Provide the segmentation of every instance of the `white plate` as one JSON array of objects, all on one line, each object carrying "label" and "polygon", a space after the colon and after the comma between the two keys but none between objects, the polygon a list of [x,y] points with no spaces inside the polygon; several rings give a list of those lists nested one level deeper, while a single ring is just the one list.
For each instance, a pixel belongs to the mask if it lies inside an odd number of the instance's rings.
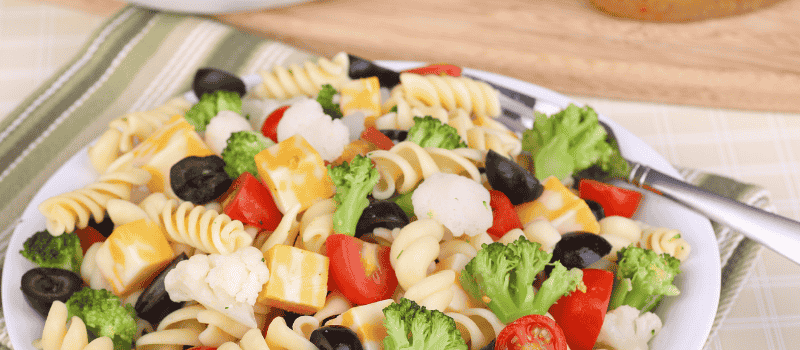
[{"label": "white plate", "polygon": [[[674,281],[681,291],[679,296],[665,298],[656,311],[664,323],[663,329],[650,344],[653,350],[681,349],[686,350],[701,349],[708,335],[717,310],[720,288],[720,261],[718,247],[709,221],[696,213],[664,198],[646,192],[636,218],[652,225],[678,229],[693,248],[689,259],[681,265],[682,272]],[[44,320],[27,303],[19,288],[22,274],[35,266],[19,254],[25,240],[34,233],[45,228],[45,219],[37,210],[38,204],[53,196],[80,188],[92,182],[98,175],[89,163],[85,148],[69,160],[46,182],[23,213],[22,220],[11,237],[2,277],[2,301],[9,335],[15,350],[32,349],[31,342],[41,337]],[[496,74],[476,70],[466,69],[467,74],[537,97],[536,109],[548,113],[553,113],[565,107],[572,101],[565,96],[529,83]],[[608,118],[600,116],[602,120],[611,126],[625,156],[632,160],[646,164],[667,174],[680,178],[679,174],[664,158],[638,138]],[[381,63],[390,68],[400,70],[420,65],[414,62],[385,61]]]},{"label": "white plate", "polygon": [[134,4],[153,9],[167,11],[195,14],[219,14],[250,11],[267,9],[292,5],[309,1],[310,0],[128,0],[128,2]]}]

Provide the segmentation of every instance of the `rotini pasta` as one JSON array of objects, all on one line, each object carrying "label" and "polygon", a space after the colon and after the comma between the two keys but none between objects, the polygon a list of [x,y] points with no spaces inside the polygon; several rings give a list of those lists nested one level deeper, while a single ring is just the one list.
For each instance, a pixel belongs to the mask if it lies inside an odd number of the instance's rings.
[{"label": "rotini pasta", "polygon": [[101,273],[97,266],[96,257],[97,250],[102,246],[102,243],[98,242],[93,244],[92,244],[84,255],[80,270],[81,277],[87,285],[94,289],[101,289],[114,290]]},{"label": "rotini pasta", "polygon": [[456,273],[452,270],[442,270],[424,278],[407,289],[404,295],[405,298],[409,299],[426,308],[438,310],[444,312],[450,304],[455,294],[452,288],[456,282]]},{"label": "rotini pasta", "polygon": [[270,322],[265,339],[268,345],[271,350],[277,350],[284,349],[288,350],[292,349],[307,350],[317,350],[317,348],[307,339],[288,327],[283,317],[277,317]]},{"label": "rotini pasta", "polygon": [[404,97],[402,89],[393,89],[390,97],[382,108],[384,115],[375,120],[375,126],[379,129],[394,129],[409,130],[414,124],[413,117],[419,117],[430,116],[441,121],[444,124],[448,124],[450,120],[461,114],[466,115],[469,119],[469,113],[462,109],[457,109],[449,112],[444,108],[440,106],[430,106],[418,105],[412,106]]},{"label": "rotini pasta", "polygon": [[654,251],[659,254],[666,253],[682,261],[686,259],[691,251],[691,247],[687,241],[682,238],[680,232],[674,229],[670,229],[661,227],[654,227],[641,223],[642,227],[642,241],[640,241],[640,246]]},{"label": "rotini pasta", "polygon": [[88,343],[88,333],[84,323],[80,317],[74,316],[71,318],[69,328],[67,328],[68,311],[66,305],[60,301],[54,301],[50,309],[46,318],[41,340],[39,344],[43,350],[91,350],[114,349],[113,344],[111,339],[107,337],[100,337]]},{"label": "rotini pasta", "polygon": [[102,174],[97,182],[88,185],[81,189],[48,198],[37,207],[47,220],[47,229],[52,235],[57,236],[87,227],[91,217],[101,220],[105,215],[106,204],[111,199],[130,199],[133,186],[143,185],[149,181],[151,176],[146,170],[131,168],[124,168]]},{"label": "rotini pasta", "polygon": [[323,308],[313,315],[321,324],[329,317],[341,314],[353,307],[352,303],[339,291],[332,291],[326,298]]},{"label": "rotini pasta", "polygon": [[302,248],[313,252],[322,254],[322,247],[329,235],[333,233],[333,214],[336,209],[336,204],[332,197],[325,200],[317,202],[307,209],[303,214],[300,222],[299,233],[302,243]]},{"label": "rotini pasta", "polygon": [[131,112],[111,121],[108,130],[88,149],[89,159],[94,168],[101,173],[105,172],[109,165],[122,154],[131,150],[136,140],[142,140],[148,137],[164,124],[173,116],[177,114],[183,115],[192,106],[185,98],[177,97],[152,110],[140,112]]},{"label": "rotini pasta", "polygon": [[443,172],[464,175],[480,183],[481,179],[480,173],[472,161],[453,151],[436,148],[429,148],[425,149],[410,141],[405,141],[397,144],[388,151],[378,150],[368,153],[368,157],[374,161],[381,176],[373,191],[373,196],[378,199],[386,199],[393,195],[395,190],[401,194],[407,193],[416,188],[417,184],[434,173]]},{"label": "rotini pasta", "polygon": [[154,193],[143,200],[140,205],[148,215],[150,219],[163,225],[169,240],[189,245],[206,253],[229,254],[243,247],[252,245],[253,237],[244,229],[244,225],[240,221],[231,219],[227,215],[218,213],[212,210],[207,210],[202,206],[196,206],[189,202],[180,203],[173,199],[167,199],[163,193]]},{"label": "rotini pasta", "polygon": [[431,75],[421,75],[410,73],[400,73],[400,79],[401,83],[393,89],[402,90],[404,97],[412,106],[440,106],[451,112],[459,107],[478,117],[495,117],[501,115],[501,108],[497,91],[487,83],[478,81],[467,77],[458,77]]},{"label": "rotini pasta", "polygon": [[349,59],[346,53],[340,52],[331,59],[321,58],[315,63],[307,61],[302,64],[292,64],[287,68],[279,66],[275,67],[270,71],[264,70],[258,71],[263,81],[252,90],[254,96],[261,98],[273,98],[283,100],[302,95],[312,97],[316,95],[324,84],[329,84],[338,89],[342,83],[349,80]]},{"label": "rotini pasta", "polygon": [[454,319],[457,328],[466,342],[469,349],[481,349],[494,339],[505,326],[494,313],[487,309],[483,308],[471,308],[460,313],[452,312],[445,313]]},{"label": "rotini pasta", "polygon": [[428,268],[439,255],[439,243],[443,237],[445,229],[443,225],[432,219],[421,219],[409,224],[400,230],[399,234],[392,244],[390,250],[390,262],[396,273],[399,284],[405,291],[428,276]]}]

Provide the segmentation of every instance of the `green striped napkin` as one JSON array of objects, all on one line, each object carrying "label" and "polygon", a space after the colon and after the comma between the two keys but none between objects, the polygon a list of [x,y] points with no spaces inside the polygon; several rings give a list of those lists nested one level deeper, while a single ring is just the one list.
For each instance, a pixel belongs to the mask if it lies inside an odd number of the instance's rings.
[{"label": "green striped napkin", "polygon": [[[208,19],[153,11],[129,6],[111,18],[90,37],[80,53],[61,69],[0,123],[0,199],[0,257],[4,256],[13,227],[24,209],[41,186],[71,156],[82,149],[106,129],[110,121],[128,112],[149,110],[190,89],[192,78],[198,67],[214,66],[241,75],[255,74],[260,68],[303,61],[313,56],[281,43],[249,35]],[[722,256],[723,276],[720,306],[712,333],[724,318],[752,268],[761,246],[724,227],[714,224]],[[757,186],[740,183],[728,178],[683,169],[683,175],[691,182],[734,199],[764,208],[769,208],[769,194]],[[3,318],[0,316],[0,346],[11,347]]]}]

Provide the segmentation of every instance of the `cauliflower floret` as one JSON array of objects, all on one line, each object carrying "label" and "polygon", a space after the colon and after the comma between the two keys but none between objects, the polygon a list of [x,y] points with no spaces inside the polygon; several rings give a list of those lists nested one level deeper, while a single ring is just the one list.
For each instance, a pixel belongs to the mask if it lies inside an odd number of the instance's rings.
[{"label": "cauliflower floret", "polygon": [[640,316],[640,311],[633,307],[626,305],[622,305],[606,314],[597,342],[598,346],[616,350],[648,350],[648,342],[662,329],[662,323],[658,316],[650,312],[646,312]]},{"label": "cauliflower floret", "polygon": [[279,143],[297,134],[302,135],[320,155],[322,159],[330,162],[336,160],[343,152],[345,147],[349,142],[349,129],[340,119],[333,119],[323,112],[322,106],[316,100],[305,99],[291,105],[285,112],[277,127],[277,135]]},{"label": "cauliflower floret", "polygon": [[253,307],[263,286],[269,280],[269,271],[260,250],[252,246],[243,248],[229,255],[211,254],[207,255],[199,254],[177,264],[175,268],[168,273],[165,279],[165,287],[171,299],[176,302],[195,300],[206,307],[220,312],[248,327],[257,328]]},{"label": "cauliflower floret", "polygon": [[475,236],[485,232],[492,226],[493,217],[490,205],[490,195],[487,189],[480,184],[468,178],[459,175],[444,173],[435,173],[423,181],[414,192],[411,199],[415,214],[418,218],[431,218],[439,222],[452,232],[453,236],[461,236],[465,234],[469,236]]},{"label": "cauliflower floret", "polygon": [[226,110],[218,113],[209,123],[206,128],[204,136],[205,141],[215,154],[220,155],[227,145],[227,141],[232,133],[242,131],[249,131],[253,130],[249,122],[242,116],[235,112]]}]

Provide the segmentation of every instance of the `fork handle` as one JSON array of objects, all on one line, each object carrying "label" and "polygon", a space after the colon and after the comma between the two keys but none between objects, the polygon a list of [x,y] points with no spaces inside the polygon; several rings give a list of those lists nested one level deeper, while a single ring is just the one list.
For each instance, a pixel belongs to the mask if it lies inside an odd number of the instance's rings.
[{"label": "fork handle", "polygon": [[638,163],[631,162],[632,170],[627,180],[631,184],[654,192],[690,208],[716,222],[725,225],[800,265],[800,222],[759,209],[716,194],[685,182]]}]

